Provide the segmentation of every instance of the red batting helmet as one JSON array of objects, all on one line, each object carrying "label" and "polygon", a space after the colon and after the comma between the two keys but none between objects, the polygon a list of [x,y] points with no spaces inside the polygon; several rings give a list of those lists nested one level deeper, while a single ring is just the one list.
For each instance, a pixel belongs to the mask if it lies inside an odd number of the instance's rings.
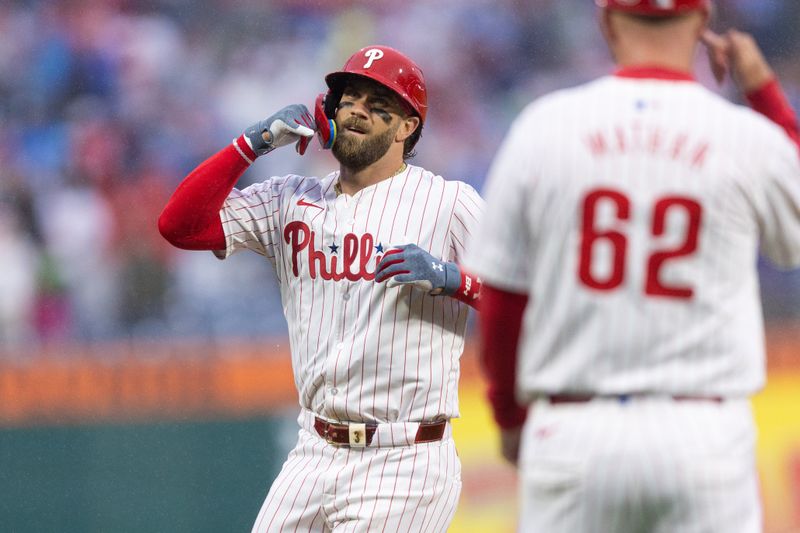
[{"label": "red batting helmet", "polygon": [[649,16],[665,16],[681,14],[692,10],[701,9],[708,10],[710,7],[710,0],[595,0],[597,5],[604,8],[622,11]]},{"label": "red batting helmet", "polygon": [[338,105],[346,80],[350,76],[360,76],[374,80],[397,94],[424,123],[427,110],[427,93],[422,70],[409,58],[395,49],[385,46],[368,46],[353,54],[346,62],[342,70],[328,74],[324,79],[331,91],[333,98],[326,99],[326,105]]}]

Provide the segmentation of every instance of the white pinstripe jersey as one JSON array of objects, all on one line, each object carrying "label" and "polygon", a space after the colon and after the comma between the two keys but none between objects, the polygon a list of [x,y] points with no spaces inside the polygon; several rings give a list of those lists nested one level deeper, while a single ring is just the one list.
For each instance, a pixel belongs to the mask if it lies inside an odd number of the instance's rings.
[{"label": "white pinstripe jersey", "polygon": [[466,266],[490,285],[529,294],[531,303],[525,311],[518,363],[518,396],[527,399],[536,393],[579,392],[618,394],[642,392],[707,395],[748,395],[761,387],[764,380],[763,326],[756,266],[758,248],[779,265],[789,267],[800,265],[800,167],[797,148],[779,127],[747,108],[731,104],[694,82],[609,76],[577,88],[556,92],[531,104],[516,121],[495,160],[487,184],[487,214],[473,242]]},{"label": "white pinstripe jersey", "polygon": [[408,286],[387,288],[385,283],[374,283],[374,273],[381,256],[393,245],[415,243],[439,259],[460,262],[466,239],[475,226],[484,203],[472,187],[462,182],[448,181],[420,167],[409,165],[403,173],[365,188],[351,196],[334,192],[338,171],[323,178],[294,176],[276,177],[239,191],[234,188],[220,212],[228,247],[223,256],[246,248],[263,255],[273,264],[280,285],[283,308],[288,325],[295,381],[302,406],[329,419],[360,422],[420,421],[458,416],[457,388],[468,306],[448,296],[432,296]]}]

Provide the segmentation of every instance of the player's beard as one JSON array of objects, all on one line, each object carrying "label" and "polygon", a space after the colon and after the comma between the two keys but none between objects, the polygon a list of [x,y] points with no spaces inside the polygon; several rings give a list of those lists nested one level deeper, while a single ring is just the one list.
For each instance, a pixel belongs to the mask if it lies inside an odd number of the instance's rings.
[{"label": "player's beard", "polygon": [[333,154],[343,167],[356,171],[364,169],[379,160],[388,150],[394,140],[399,124],[388,129],[384,133],[373,136],[366,136],[360,139],[354,135],[346,133],[344,129],[350,124],[343,124],[343,133],[338,136],[332,148]]}]

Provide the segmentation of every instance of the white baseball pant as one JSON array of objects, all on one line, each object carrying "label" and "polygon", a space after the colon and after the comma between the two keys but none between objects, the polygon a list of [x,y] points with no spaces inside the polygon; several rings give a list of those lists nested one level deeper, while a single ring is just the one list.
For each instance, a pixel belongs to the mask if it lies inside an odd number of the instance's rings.
[{"label": "white baseball pant", "polygon": [[521,514],[518,528],[520,532],[579,533],[761,533],[761,515],[754,452],[755,428],[748,400],[677,400],[667,397],[633,397],[625,401],[595,398],[588,402],[553,404],[544,399],[535,403],[523,431],[520,458]]},{"label": "white baseball pant", "polygon": [[253,533],[302,531],[307,532],[442,532],[446,530],[455,512],[461,489],[461,467],[449,423],[441,441],[413,444],[416,423],[379,424],[371,445],[363,448],[351,448],[327,443],[313,428],[314,415],[303,409],[299,418],[301,427],[297,444],[291,452],[270,489],[252,529]]}]

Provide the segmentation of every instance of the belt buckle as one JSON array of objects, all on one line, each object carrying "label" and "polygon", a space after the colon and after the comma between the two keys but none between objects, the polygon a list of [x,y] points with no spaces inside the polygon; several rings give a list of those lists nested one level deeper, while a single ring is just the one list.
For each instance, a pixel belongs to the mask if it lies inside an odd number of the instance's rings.
[{"label": "belt buckle", "polygon": [[324,431],[323,437],[328,444],[337,445],[338,443],[333,440],[333,435],[331,431],[332,424],[329,422],[325,422]]},{"label": "belt buckle", "polygon": [[328,444],[333,444],[332,438],[331,438],[329,429],[331,424],[327,423],[326,423],[324,428],[324,432],[323,437]]}]

